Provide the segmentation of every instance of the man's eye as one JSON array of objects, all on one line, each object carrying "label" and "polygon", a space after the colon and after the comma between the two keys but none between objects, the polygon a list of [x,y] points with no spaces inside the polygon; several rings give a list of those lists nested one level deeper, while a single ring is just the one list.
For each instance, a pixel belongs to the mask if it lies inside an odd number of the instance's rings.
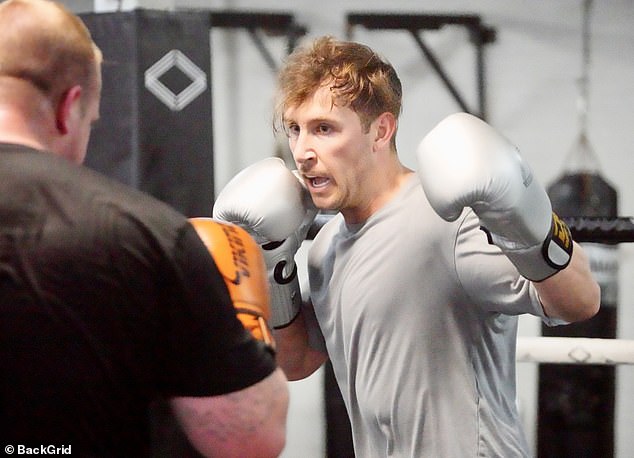
[{"label": "man's eye", "polygon": [[331,129],[329,125],[324,124],[320,124],[317,129],[320,134],[327,134],[331,132]]},{"label": "man's eye", "polygon": [[285,128],[286,135],[289,137],[295,137],[298,135],[299,131],[299,127],[296,125],[287,125]]}]

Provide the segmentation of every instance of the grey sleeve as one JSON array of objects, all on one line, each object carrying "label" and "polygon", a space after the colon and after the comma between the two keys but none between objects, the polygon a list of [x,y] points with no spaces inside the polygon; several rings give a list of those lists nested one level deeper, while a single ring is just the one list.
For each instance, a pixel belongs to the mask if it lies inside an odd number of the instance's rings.
[{"label": "grey sleeve", "polygon": [[499,248],[489,243],[485,232],[480,229],[479,219],[471,210],[467,210],[463,215],[460,221],[461,226],[457,234],[455,249],[455,262],[456,272],[462,287],[471,300],[485,311],[501,313],[511,315],[518,315],[527,313],[541,318],[546,324],[551,325],[563,324],[560,320],[554,320],[546,316],[535,288],[529,280],[521,276],[515,267]]}]

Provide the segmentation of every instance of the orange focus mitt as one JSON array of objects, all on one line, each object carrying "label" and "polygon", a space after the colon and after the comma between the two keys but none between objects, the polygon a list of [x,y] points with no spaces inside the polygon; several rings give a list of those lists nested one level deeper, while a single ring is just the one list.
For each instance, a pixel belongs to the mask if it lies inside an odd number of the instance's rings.
[{"label": "orange focus mitt", "polygon": [[260,248],[252,237],[242,228],[234,224],[220,222],[210,218],[199,217],[188,219],[208,249],[225,281],[237,313],[238,318],[246,329],[257,339],[262,341],[273,349],[275,345],[268,323],[270,316],[269,294],[266,267]]}]

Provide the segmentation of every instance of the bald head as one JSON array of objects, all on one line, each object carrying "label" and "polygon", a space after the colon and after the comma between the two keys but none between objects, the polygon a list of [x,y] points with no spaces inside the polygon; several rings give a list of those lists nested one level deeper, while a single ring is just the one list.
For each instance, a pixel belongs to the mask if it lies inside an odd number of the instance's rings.
[{"label": "bald head", "polygon": [[6,0],[0,4],[0,142],[18,143],[65,157],[74,162],[81,163],[85,157],[91,124],[99,118],[99,101],[101,94],[101,53],[93,41],[88,30],[79,17],[69,11],[62,4],[49,0]]},{"label": "bald head", "polygon": [[0,4],[0,77],[18,78],[30,83],[49,97],[53,103],[57,103],[64,91],[74,84],[78,84],[89,90],[97,90],[99,66],[101,59],[101,54],[95,46],[87,29],[80,19],[57,3],[46,0],[6,0]]}]

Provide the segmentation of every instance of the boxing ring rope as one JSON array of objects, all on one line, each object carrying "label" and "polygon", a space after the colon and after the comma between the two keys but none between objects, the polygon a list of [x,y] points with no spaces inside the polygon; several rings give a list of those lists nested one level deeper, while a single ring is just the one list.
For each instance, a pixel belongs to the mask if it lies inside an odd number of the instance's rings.
[{"label": "boxing ring rope", "polygon": [[[634,365],[634,340],[593,338],[555,337],[517,337],[516,361],[524,363],[539,363],[596,365]],[[628,217],[608,218],[586,217],[564,218],[571,231],[574,241],[582,243],[586,242],[610,244],[634,242],[634,218]],[[308,240],[313,239],[322,226],[332,218],[332,214],[318,214],[308,233]]]},{"label": "boxing ring rope", "polygon": [[556,337],[517,337],[516,362],[567,364],[581,364],[588,365],[592,364],[605,365],[634,365],[634,340],[616,339],[588,338]]},{"label": "boxing ring rope", "polygon": [[[570,228],[573,239],[577,242],[588,242],[608,244],[616,244],[621,243],[634,242],[634,218],[630,217],[607,218],[597,217],[577,217],[573,218],[562,218]],[[321,213],[317,216],[308,233],[307,239],[312,240],[322,226],[332,218],[333,214]]]},{"label": "boxing ring rope", "polygon": [[611,244],[634,242],[634,218],[630,217],[607,218],[593,217],[578,217],[574,218],[563,218],[570,229],[574,240],[578,242],[587,242]]}]

